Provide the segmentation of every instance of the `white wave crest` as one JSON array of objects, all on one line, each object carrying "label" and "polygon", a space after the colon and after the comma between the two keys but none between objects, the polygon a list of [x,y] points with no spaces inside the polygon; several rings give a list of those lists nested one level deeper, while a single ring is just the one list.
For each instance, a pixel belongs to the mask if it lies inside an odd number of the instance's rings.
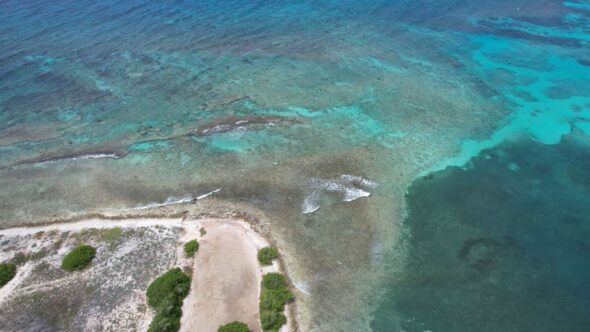
[{"label": "white wave crest", "polygon": [[123,158],[115,153],[96,153],[94,154],[85,154],[69,156],[53,158],[51,158],[38,162],[38,164],[47,164],[60,162],[65,161],[89,160],[108,159],[118,159]]},{"label": "white wave crest", "polygon": [[354,182],[358,183],[363,186],[370,188],[375,188],[379,185],[377,183],[371,180],[359,176],[349,175],[345,175],[340,175],[342,179],[349,182],[350,183],[354,183]]},{"label": "white wave crest", "polygon": [[302,212],[305,214],[311,213],[317,211],[320,207],[319,203],[321,192],[331,192],[342,193],[344,202],[349,202],[362,197],[367,197],[371,195],[368,189],[372,189],[378,186],[377,182],[358,176],[344,174],[335,180],[316,178],[312,178],[308,179],[308,191],[304,199],[302,207]]},{"label": "white wave crest", "polygon": [[222,190],[222,188],[219,188],[209,192],[196,197],[196,201],[197,200],[203,199],[212,195]]},{"label": "white wave crest", "polygon": [[194,196],[190,194],[185,195],[181,197],[169,197],[163,202],[154,202],[146,204],[141,204],[129,210],[141,210],[169,206],[189,203],[197,201],[208,197],[222,190],[222,187],[198,196]]},{"label": "white wave crest", "polygon": [[303,212],[304,214],[311,213],[317,211],[320,207],[319,202],[318,204],[320,191],[313,191],[307,195],[304,199],[303,206]]},{"label": "white wave crest", "polygon": [[175,197],[171,197],[167,198],[164,202],[159,202],[161,203],[156,202],[140,205],[135,206],[137,207],[132,208],[132,210],[141,210],[161,207],[175,205],[188,203],[194,201],[194,199],[192,195],[186,195],[180,198]]},{"label": "white wave crest", "polygon": [[370,192],[365,191],[361,189],[355,188],[346,188],[344,195],[343,201],[348,202],[355,200],[362,197],[366,197],[370,196]]},{"label": "white wave crest", "polygon": [[294,281],[294,283],[293,283],[296,289],[300,291],[302,293],[306,295],[310,295],[311,294],[310,289],[310,285],[309,287],[308,283],[300,281]]},{"label": "white wave crest", "polygon": [[121,157],[115,154],[111,153],[100,153],[98,154],[89,154],[77,156],[68,159],[74,160],[85,159],[120,159]]}]

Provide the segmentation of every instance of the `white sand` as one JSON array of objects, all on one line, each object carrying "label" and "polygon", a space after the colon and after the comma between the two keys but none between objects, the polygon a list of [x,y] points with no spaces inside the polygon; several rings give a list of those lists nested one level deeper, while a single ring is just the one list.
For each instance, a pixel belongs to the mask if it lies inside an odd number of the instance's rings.
[{"label": "white sand", "polygon": [[174,219],[170,218],[139,218],[115,220],[94,218],[75,222],[36,226],[30,227],[19,227],[3,229],[0,229],[0,235],[11,236],[20,236],[31,235],[41,231],[46,232],[57,231],[61,232],[72,231],[79,231],[87,229],[101,229],[118,227],[123,228],[150,227],[156,226],[171,227],[183,227],[182,219],[178,218]]},{"label": "white sand", "polygon": [[200,247],[195,259],[195,268],[190,293],[183,307],[183,314],[181,322],[181,332],[189,331],[216,332],[220,325],[235,321],[241,321],[247,324],[252,331],[261,331],[258,313],[260,285],[263,271],[257,260],[257,250],[268,244],[249,228],[247,224],[236,220],[208,219],[200,221],[200,226],[205,228],[207,233],[200,241]]},{"label": "white sand", "polygon": [[16,274],[12,280],[11,280],[5,285],[0,289],[0,303],[2,303],[11,296],[17,288],[26,278],[30,274],[32,266],[30,264],[26,264],[18,269]]}]

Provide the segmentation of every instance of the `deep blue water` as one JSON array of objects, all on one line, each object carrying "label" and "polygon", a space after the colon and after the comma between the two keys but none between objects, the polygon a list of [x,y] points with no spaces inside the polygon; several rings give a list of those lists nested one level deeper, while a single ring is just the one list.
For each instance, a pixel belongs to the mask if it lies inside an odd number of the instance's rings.
[{"label": "deep blue water", "polygon": [[[579,238],[588,223],[583,214],[585,139],[590,133],[590,3],[586,1],[522,0],[316,1],[0,1],[0,227],[58,219],[109,209],[127,209],[180,201],[223,187],[215,196],[220,202],[253,208],[268,218],[269,230],[285,253],[297,291],[299,316],[303,330],[451,331],[462,330],[517,331],[569,328],[574,331],[587,324],[585,241]],[[507,166],[494,159],[481,159],[496,149],[515,162]],[[490,196],[485,183],[513,189]],[[470,199],[482,195],[487,200],[472,211]],[[225,131],[201,135],[221,124]]]},{"label": "deep blue water", "polygon": [[569,139],[554,146],[528,142],[508,144],[484,152],[474,160],[468,169],[450,168],[417,181],[408,192],[409,215],[407,219],[409,255],[404,273],[390,282],[388,298],[378,310],[372,326],[377,331],[401,330],[408,331],[585,331],[590,323],[590,240],[590,214],[589,187],[590,183],[588,142]]}]

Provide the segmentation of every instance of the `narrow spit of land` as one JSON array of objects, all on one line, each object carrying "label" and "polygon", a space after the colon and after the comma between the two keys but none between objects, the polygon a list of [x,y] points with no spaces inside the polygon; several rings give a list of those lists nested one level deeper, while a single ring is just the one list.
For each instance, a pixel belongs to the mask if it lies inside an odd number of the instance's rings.
[{"label": "narrow spit of land", "polygon": [[[256,257],[258,249],[268,246],[268,242],[252,229],[246,222],[236,219],[219,219],[141,218],[110,220],[96,218],[72,222],[42,226],[9,228],[0,230],[0,235],[7,237],[24,236],[42,232],[75,232],[90,229],[157,227],[173,227],[182,229],[175,261],[172,265],[191,265],[193,269],[191,290],[182,307],[181,331],[217,331],[219,326],[233,321],[244,321],[252,331],[261,331],[259,316],[259,303],[260,285],[263,273],[279,271],[278,263],[265,267],[260,266]],[[16,277],[7,286],[0,290],[0,303],[4,297],[18,296],[18,285],[31,274],[31,268],[20,270]],[[198,238],[201,247],[193,259],[188,259],[182,255],[182,243]],[[150,317],[141,317],[146,321],[140,325],[147,326]]]}]

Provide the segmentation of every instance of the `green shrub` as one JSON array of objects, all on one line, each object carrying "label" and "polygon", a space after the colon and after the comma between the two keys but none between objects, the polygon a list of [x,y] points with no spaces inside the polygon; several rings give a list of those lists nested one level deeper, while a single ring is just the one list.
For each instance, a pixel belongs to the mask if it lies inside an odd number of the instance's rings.
[{"label": "green shrub", "polygon": [[16,264],[12,263],[1,263],[0,266],[0,288],[7,284],[11,279],[13,279],[16,274],[17,267]]},{"label": "green shrub", "polygon": [[175,332],[179,330],[180,326],[180,317],[170,316],[160,312],[158,312],[153,319],[149,326],[147,332]]},{"label": "green shrub", "polygon": [[63,259],[61,267],[65,270],[70,272],[84,269],[93,259],[95,257],[96,251],[94,247],[87,245],[79,245],[67,254]]},{"label": "green shrub", "polygon": [[122,230],[121,227],[116,227],[112,228],[104,229],[101,232],[100,237],[101,235],[102,240],[109,243],[111,249],[115,248],[119,242],[120,238],[122,234]]},{"label": "green shrub", "polygon": [[261,311],[260,316],[261,324],[264,331],[270,331],[274,332],[279,330],[286,322],[286,316],[280,312],[272,311]]},{"label": "green shrub", "polygon": [[287,286],[286,285],[286,280],[285,276],[279,273],[268,273],[263,276],[262,285],[263,288],[274,289]]},{"label": "green shrub", "polygon": [[182,314],[181,307],[182,303],[182,299],[174,294],[170,294],[161,302],[157,312],[148,329],[148,332],[175,332],[179,330],[180,326],[180,319]]},{"label": "green shrub", "polygon": [[170,296],[174,295],[178,299],[181,301],[186,297],[190,288],[190,278],[179,268],[175,268],[168,271],[154,280],[149,286],[146,293],[149,305],[155,308],[159,308],[166,298],[170,299]]},{"label": "green shrub", "polygon": [[187,257],[193,257],[194,255],[197,251],[199,247],[199,244],[197,240],[191,240],[184,244],[184,251]]},{"label": "green shrub", "polygon": [[43,248],[38,251],[30,255],[29,258],[34,261],[37,261],[45,257],[49,254],[49,251],[45,248]]},{"label": "green shrub", "polygon": [[18,252],[12,257],[11,262],[12,263],[16,264],[18,266],[24,265],[30,259],[29,255],[28,255],[23,252]]},{"label": "green shrub", "polygon": [[250,330],[247,324],[241,322],[235,321],[230,323],[229,323],[219,327],[218,332],[249,332]]},{"label": "green shrub", "polygon": [[149,327],[148,332],[176,332],[180,327],[180,318],[182,314],[181,308],[183,300],[188,294],[190,287],[190,278],[179,268],[175,268],[168,271],[154,280],[149,286],[146,292],[149,305],[154,308],[157,312]]},{"label": "green shrub", "polygon": [[264,331],[278,331],[286,322],[286,318],[283,313],[284,308],[286,303],[293,300],[294,296],[287,286],[286,279],[284,275],[277,273],[268,273],[263,276],[262,284],[262,288],[260,296],[260,319]]},{"label": "green shrub", "polygon": [[272,247],[266,247],[259,250],[257,255],[258,259],[259,262],[263,265],[272,265],[272,260],[278,258],[278,252],[276,248]]},{"label": "green shrub", "polygon": [[266,310],[283,311],[285,304],[293,299],[293,295],[289,289],[285,287],[283,287],[276,289],[262,289],[260,297],[260,310]]}]

